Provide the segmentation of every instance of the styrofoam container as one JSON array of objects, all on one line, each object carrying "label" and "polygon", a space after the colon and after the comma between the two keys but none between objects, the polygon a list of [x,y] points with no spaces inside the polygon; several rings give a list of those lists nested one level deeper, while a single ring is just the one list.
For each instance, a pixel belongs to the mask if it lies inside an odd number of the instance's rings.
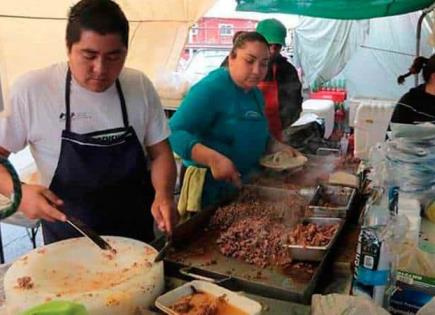
[{"label": "styrofoam container", "polygon": [[380,104],[384,104],[385,106],[392,105],[396,104],[397,100],[385,99],[381,99],[362,97],[353,97],[346,101],[345,102],[349,110],[348,123],[350,127],[355,127],[355,120],[356,114],[358,109],[361,104],[371,104],[375,103]]},{"label": "styrofoam container", "polygon": [[334,104],[332,100],[314,99],[309,99],[304,101],[302,105],[302,114],[311,113],[315,114],[321,118],[325,121],[325,129],[324,138],[329,138],[332,133],[334,126],[335,112],[334,108]]},{"label": "styrofoam container", "polygon": [[155,305],[166,314],[175,315],[180,315],[169,307],[176,303],[180,298],[193,294],[192,287],[193,287],[198,291],[205,292],[217,297],[225,295],[225,298],[228,303],[236,307],[250,315],[259,315],[262,309],[261,304],[253,300],[217,285],[209,282],[198,280],[194,280],[164,294],[157,298]]},{"label": "styrofoam container", "polygon": [[386,132],[395,106],[395,104],[387,101],[372,100],[372,101],[360,104],[356,112],[354,125],[355,127],[354,139],[355,143],[354,148],[354,156],[363,159],[367,159],[370,148],[377,143],[385,141]]}]

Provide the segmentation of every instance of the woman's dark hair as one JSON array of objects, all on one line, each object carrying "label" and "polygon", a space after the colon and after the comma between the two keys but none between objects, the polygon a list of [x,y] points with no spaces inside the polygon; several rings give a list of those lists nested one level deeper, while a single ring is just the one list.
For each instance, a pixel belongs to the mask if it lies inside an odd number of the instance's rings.
[{"label": "woman's dark hair", "polygon": [[239,30],[240,31],[235,32],[232,39],[232,44],[234,45],[235,42],[239,36],[246,32],[247,31],[243,31]]},{"label": "woman's dark hair", "polygon": [[246,43],[251,42],[260,42],[264,43],[267,47],[269,46],[267,40],[260,33],[253,31],[249,32],[241,32],[234,40],[233,46],[230,52],[230,57],[235,59],[236,55],[236,51],[241,48],[245,47]]},{"label": "woman's dark hair", "polygon": [[397,80],[399,84],[402,84],[405,80],[405,78],[411,75],[416,74],[417,74],[422,70],[423,77],[426,83],[427,82],[428,82],[432,73],[435,73],[435,54],[428,58],[430,59],[420,56],[414,59],[413,63],[406,74],[399,76]]},{"label": "woman's dark hair", "polygon": [[68,50],[70,51],[73,44],[81,40],[80,39],[82,30],[90,30],[102,35],[117,33],[120,35],[123,44],[128,48],[128,43],[129,27],[127,19],[118,4],[110,0],[81,0],[70,9],[68,16],[68,21],[66,31],[66,42]]}]

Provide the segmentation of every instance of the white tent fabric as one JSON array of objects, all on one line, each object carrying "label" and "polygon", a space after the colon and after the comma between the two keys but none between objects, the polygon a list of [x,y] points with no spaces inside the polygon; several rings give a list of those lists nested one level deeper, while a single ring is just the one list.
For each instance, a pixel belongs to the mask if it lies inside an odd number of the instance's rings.
[{"label": "white tent fabric", "polygon": [[305,76],[305,80],[311,84],[317,82],[321,83],[327,81],[339,73],[353,54],[363,42],[368,32],[368,21],[334,20],[328,19],[303,17],[295,32],[295,57],[296,63],[300,65],[304,72]]},{"label": "white tent fabric", "polygon": [[[295,32],[296,60],[303,70],[305,75],[304,80],[306,86],[318,82],[325,82],[338,75],[346,79],[347,89],[349,96],[376,98],[397,99],[415,84],[411,77],[404,86],[399,86],[396,80],[399,75],[405,73],[411,64],[415,54],[416,38],[416,25],[421,12],[415,12],[409,14],[397,16],[357,21],[341,21],[328,19],[308,18],[302,18],[301,23]],[[430,31],[426,24],[422,32],[421,55],[429,57],[433,52],[427,41]]]},{"label": "white tent fabric", "polygon": [[[20,0],[18,1],[0,1],[0,79],[4,100],[11,83],[20,75],[29,70],[46,66],[53,63],[66,60],[65,33],[67,11],[78,0]],[[175,70],[181,52],[187,38],[189,27],[199,19],[217,0],[118,0],[117,2],[122,8],[130,22],[130,29],[129,52],[126,65],[143,71],[154,81],[158,72]]]},{"label": "white tent fabric", "polygon": [[[398,76],[407,72],[415,57],[416,41],[416,33],[417,23],[421,12],[415,12],[405,15],[371,20],[369,34],[363,47],[359,49],[346,66],[343,71],[343,75],[347,81],[347,85],[351,96],[362,97],[368,96],[386,99],[398,99],[411,88],[415,86],[414,77],[408,77],[403,85],[398,85],[397,80]],[[430,29],[426,23],[423,24],[420,55],[429,57],[433,54],[433,50],[428,41],[430,33]],[[421,77],[419,83],[424,83]]]}]

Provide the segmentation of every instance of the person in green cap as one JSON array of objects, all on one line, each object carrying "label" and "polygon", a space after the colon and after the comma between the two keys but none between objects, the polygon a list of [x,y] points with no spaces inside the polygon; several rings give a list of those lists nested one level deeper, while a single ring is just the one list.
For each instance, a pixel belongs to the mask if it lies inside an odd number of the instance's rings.
[{"label": "person in green cap", "polygon": [[285,40],[287,33],[286,27],[281,22],[276,19],[266,19],[261,21],[257,24],[256,31],[264,36],[269,43],[270,59],[267,73],[264,80],[258,86],[262,92],[265,100],[265,110],[271,133],[277,140],[282,140],[282,131],[292,125],[299,117],[302,107],[302,97],[301,92],[302,86],[295,67],[287,61],[285,57],[281,55],[281,49],[285,44]]}]

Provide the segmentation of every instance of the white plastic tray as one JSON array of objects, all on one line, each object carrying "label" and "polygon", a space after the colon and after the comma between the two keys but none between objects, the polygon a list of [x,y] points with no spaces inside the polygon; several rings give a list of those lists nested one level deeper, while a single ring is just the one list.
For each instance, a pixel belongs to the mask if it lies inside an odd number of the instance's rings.
[{"label": "white plastic tray", "polygon": [[173,304],[182,297],[192,294],[192,286],[198,291],[206,292],[217,297],[224,295],[228,303],[235,306],[249,315],[259,315],[262,309],[260,303],[217,285],[204,281],[198,280],[194,280],[164,294],[157,298],[155,305],[166,314],[175,315],[180,315],[168,307]]}]

